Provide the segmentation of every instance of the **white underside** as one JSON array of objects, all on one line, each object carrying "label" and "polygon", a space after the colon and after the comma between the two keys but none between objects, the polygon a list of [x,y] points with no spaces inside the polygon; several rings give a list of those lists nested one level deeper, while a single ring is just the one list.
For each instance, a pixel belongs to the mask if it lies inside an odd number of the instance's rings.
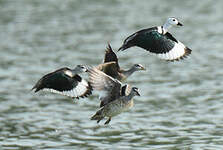
[{"label": "white underside", "polygon": [[78,84],[75,88],[68,91],[63,91],[63,92],[52,89],[44,89],[44,91],[48,91],[50,92],[59,94],[71,97],[76,97],[83,96],[83,95],[88,89],[88,84],[85,80],[81,79],[83,80],[80,82],[78,82]]},{"label": "white underside", "polygon": [[177,44],[176,42],[174,46],[169,52],[160,54],[156,54],[160,59],[169,60],[175,60],[181,58],[185,53],[185,45],[179,41],[178,42]]},{"label": "white underside", "polygon": [[[160,59],[167,60],[175,60],[181,58],[185,53],[185,45],[179,41],[178,42],[177,44],[175,41],[175,44],[173,48],[167,53],[158,54],[154,54],[157,55]],[[158,26],[157,29],[160,34],[161,34],[165,31],[163,31],[161,26]]]}]

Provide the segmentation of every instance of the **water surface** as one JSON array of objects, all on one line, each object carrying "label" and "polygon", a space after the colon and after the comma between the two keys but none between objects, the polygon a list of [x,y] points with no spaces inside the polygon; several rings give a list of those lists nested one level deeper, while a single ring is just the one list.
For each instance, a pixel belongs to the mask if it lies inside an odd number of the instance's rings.
[{"label": "water surface", "polygon": [[[123,1],[119,0],[104,1],[100,0],[68,0],[64,1],[58,0],[6,0],[1,0],[0,5],[0,110],[0,143],[1,149],[46,149],[50,150],[61,149],[129,149],[139,150],[148,149],[223,149],[223,120],[222,116],[223,112],[223,85],[221,84],[223,71],[222,55],[223,15],[222,7],[223,2],[219,0],[213,1],[209,0],[197,1],[192,0],[182,1],[174,0],[170,1],[160,0],[155,1],[147,0],[136,1],[130,0]],[[34,94],[30,90],[37,80],[46,73],[65,66],[73,68],[78,64],[87,64],[96,65],[102,62],[104,50],[108,41],[112,46],[117,51],[125,37],[140,29],[160,25],[170,16],[175,16],[183,23],[183,27],[173,27],[170,32],[177,38],[193,50],[191,57],[180,62],[168,63],[150,55],[145,51],[139,48],[132,48],[127,51],[118,53],[120,65],[125,69],[136,63],[141,63],[147,67],[147,72],[136,72],[127,82],[138,87],[142,96],[135,98],[135,105],[133,109],[114,118],[108,127],[88,119],[98,110],[99,101],[96,95],[84,99],[74,100],[56,94],[42,93]]]}]

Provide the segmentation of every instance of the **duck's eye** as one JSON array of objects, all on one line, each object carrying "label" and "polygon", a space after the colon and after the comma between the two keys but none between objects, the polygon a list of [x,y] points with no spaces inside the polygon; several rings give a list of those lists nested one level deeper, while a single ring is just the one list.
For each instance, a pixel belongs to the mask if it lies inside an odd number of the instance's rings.
[{"label": "duck's eye", "polygon": [[174,23],[176,20],[177,19],[173,19]]}]

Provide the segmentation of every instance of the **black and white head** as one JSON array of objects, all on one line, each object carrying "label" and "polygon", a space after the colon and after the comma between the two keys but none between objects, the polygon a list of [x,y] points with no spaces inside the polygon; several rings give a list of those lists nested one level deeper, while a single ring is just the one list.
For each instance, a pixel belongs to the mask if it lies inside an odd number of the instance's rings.
[{"label": "black and white head", "polygon": [[134,64],[133,66],[134,70],[138,71],[142,70],[146,70],[146,69],[143,65],[139,64]]},{"label": "black and white head", "polygon": [[135,96],[140,96],[139,89],[136,87],[132,87],[132,91]]},{"label": "black and white head", "polygon": [[179,20],[173,17],[171,17],[167,19],[166,23],[172,25],[183,26],[183,24],[182,24],[178,21]]},{"label": "black and white head", "polygon": [[78,73],[88,72],[86,71],[88,71],[88,67],[84,65],[77,65],[74,70]]}]

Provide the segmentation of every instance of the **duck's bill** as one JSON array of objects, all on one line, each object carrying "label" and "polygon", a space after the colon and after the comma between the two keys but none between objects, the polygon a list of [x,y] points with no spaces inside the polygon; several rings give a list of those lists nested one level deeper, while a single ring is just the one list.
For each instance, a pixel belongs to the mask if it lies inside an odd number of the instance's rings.
[{"label": "duck's bill", "polygon": [[179,26],[183,26],[183,24],[179,22],[178,23],[177,25]]},{"label": "duck's bill", "polygon": [[146,68],[145,67],[141,67],[141,70],[146,70]]},{"label": "duck's bill", "polygon": [[137,96],[141,96],[139,92],[137,92]]}]

